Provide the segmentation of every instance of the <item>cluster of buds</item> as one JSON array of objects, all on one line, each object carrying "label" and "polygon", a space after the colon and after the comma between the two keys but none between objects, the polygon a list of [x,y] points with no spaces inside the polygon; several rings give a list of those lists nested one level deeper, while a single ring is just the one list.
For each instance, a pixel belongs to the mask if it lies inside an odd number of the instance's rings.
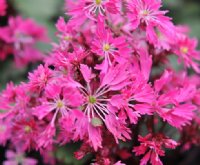
[{"label": "cluster of buds", "polygon": [[[200,52],[196,50],[197,40],[188,38],[188,28],[174,25],[169,17],[165,15],[167,11],[161,11],[161,0],[66,0],[67,13],[70,17],[67,22],[61,16],[56,25],[59,43],[53,45],[53,51],[36,70],[29,74],[28,82],[15,85],[10,82],[0,96],[0,142],[3,146],[9,141],[12,149],[16,149],[16,153],[23,153],[30,150],[38,150],[45,160],[53,164],[55,162],[49,153],[54,152],[58,146],[73,142],[81,142],[82,146],[74,155],[79,160],[89,153],[93,154],[96,159],[91,161],[93,165],[124,165],[123,161],[131,156],[135,159],[141,155],[140,165],[145,165],[149,162],[153,165],[162,165],[160,158],[165,155],[165,148],[174,149],[181,144],[182,149],[188,149],[194,145],[198,145],[200,141],[199,129],[200,125],[200,78],[198,74],[200,70],[198,63],[200,59]],[[176,70],[169,59],[173,56],[177,57],[180,67]],[[180,139],[173,140],[174,135],[168,135],[168,129],[176,129],[176,134],[180,135]],[[122,148],[121,141],[127,142],[130,147]],[[23,162],[30,158],[22,157],[19,161]],[[7,156],[12,158],[17,156]],[[31,159],[32,163],[36,162]]]}]

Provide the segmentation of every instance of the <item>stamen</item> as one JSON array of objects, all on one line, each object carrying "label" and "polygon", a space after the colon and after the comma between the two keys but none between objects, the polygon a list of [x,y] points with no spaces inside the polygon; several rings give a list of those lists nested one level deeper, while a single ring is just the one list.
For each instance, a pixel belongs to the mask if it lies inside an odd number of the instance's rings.
[{"label": "stamen", "polygon": [[187,54],[188,52],[188,47],[184,46],[182,47],[180,48],[182,49],[180,49],[183,54]]},{"label": "stamen", "polygon": [[110,45],[106,43],[106,44],[103,45],[103,50],[105,51],[109,51],[111,47]]},{"label": "stamen", "polygon": [[24,128],[25,133],[30,133],[32,130],[33,129],[29,126],[27,124]]},{"label": "stamen", "polygon": [[96,5],[101,5],[102,0],[95,0]]},{"label": "stamen", "polygon": [[89,96],[88,99],[89,103],[94,104],[96,103],[97,99],[93,96]]},{"label": "stamen", "polygon": [[64,105],[64,104],[62,100],[58,100],[56,104],[58,106],[56,107],[60,109],[65,106]]}]

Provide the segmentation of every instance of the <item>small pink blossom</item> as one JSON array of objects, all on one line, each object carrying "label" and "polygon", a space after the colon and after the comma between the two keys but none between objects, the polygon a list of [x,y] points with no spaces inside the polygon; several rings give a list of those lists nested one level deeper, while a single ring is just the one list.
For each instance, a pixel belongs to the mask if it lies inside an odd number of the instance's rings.
[{"label": "small pink blossom", "polygon": [[161,6],[161,1],[159,0],[132,0],[127,4],[129,5],[128,7],[130,12],[129,17],[131,21],[134,30],[140,26],[145,26],[147,40],[151,43],[156,43],[154,42],[158,39],[157,38],[156,32],[154,28],[156,27],[159,30],[166,33],[166,34],[171,35],[175,34],[175,30],[173,25],[170,21],[171,19],[164,15],[169,11],[161,11],[159,10]]},{"label": "small pink blossom", "polygon": [[198,63],[195,61],[199,61],[200,59],[200,51],[197,51],[196,48],[198,44],[198,41],[195,39],[191,39],[185,36],[180,36],[178,39],[177,43],[177,47],[174,48],[175,55],[176,54],[177,54],[179,58],[179,60],[182,60],[187,68],[192,67],[195,71],[199,73],[200,71]]},{"label": "small pink blossom", "polygon": [[98,67],[104,72],[107,72],[108,68],[114,63],[119,61],[123,63],[124,60],[124,62],[128,59],[129,55],[129,48],[126,42],[125,38],[121,37],[115,38],[112,37],[111,32],[105,29],[103,21],[99,19],[98,23],[97,32],[97,36],[92,43],[92,51],[98,55],[104,57],[104,60],[100,67],[99,65]]},{"label": "small pink blossom", "polygon": [[170,139],[163,136],[164,135],[159,135],[159,134],[154,137],[154,136],[151,135],[153,134],[149,134],[144,137],[140,136],[139,137],[140,146],[136,147],[134,147],[133,152],[135,152],[137,156],[146,154],[145,155],[142,159],[141,158],[140,165],[146,165],[149,160],[151,164],[154,165],[161,165],[163,164],[160,159],[159,156],[164,156],[165,154],[164,150],[161,148],[163,147],[167,148],[172,149],[176,148],[178,145],[178,143],[173,140]]}]

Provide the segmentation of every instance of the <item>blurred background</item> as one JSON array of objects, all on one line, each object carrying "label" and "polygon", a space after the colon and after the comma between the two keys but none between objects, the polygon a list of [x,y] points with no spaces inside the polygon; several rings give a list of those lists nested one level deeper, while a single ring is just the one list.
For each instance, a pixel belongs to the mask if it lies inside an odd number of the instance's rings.
[{"label": "blurred background", "polygon": [[[48,30],[48,34],[52,41],[56,42],[55,34],[56,30],[54,25],[59,16],[64,15],[64,0],[10,0],[9,3],[8,13],[11,15],[17,15],[19,14],[26,18],[28,17],[32,18],[40,24],[45,26]],[[163,0],[163,8],[171,11],[167,14],[172,17],[175,24],[179,24],[188,25],[191,29],[191,37],[197,37],[200,41],[200,0]],[[0,90],[4,89],[7,82],[12,81],[17,84],[22,81],[26,81],[27,73],[35,68],[39,64],[31,64],[24,68],[16,69],[11,56],[5,61],[0,62]],[[180,158],[171,158],[175,161],[166,162],[166,164],[173,165],[171,164],[188,165],[199,165],[200,163],[199,159],[200,155],[200,151],[198,148],[194,148],[194,149],[188,152],[183,154]],[[69,146],[69,150],[67,154],[64,149],[64,152],[60,151],[59,156],[61,157],[63,156],[66,160],[64,161],[70,165],[77,164],[83,164],[74,160],[72,153],[74,149]],[[38,44],[39,48],[47,53],[51,50],[51,43],[46,44]],[[0,24],[1,26],[5,25],[7,21],[7,17],[0,17]],[[2,155],[4,152],[3,148],[0,151],[1,159],[4,159]]]}]

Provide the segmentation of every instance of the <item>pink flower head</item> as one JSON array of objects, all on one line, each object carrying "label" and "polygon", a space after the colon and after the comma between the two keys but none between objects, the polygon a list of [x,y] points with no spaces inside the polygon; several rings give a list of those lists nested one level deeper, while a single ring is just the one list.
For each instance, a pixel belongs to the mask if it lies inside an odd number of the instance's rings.
[{"label": "pink flower head", "polygon": [[4,16],[6,13],[7,5],[6,0],[0,0],[0,16]]},{"label": "pink flower head", "polygon": [[146,30],[146,34],[147,38],[150,43],[155,43],[155,42],[157,39],[157,35],[155,29],[156,28],[166,34],[171,35],[175,34],[174,31],[175,30],[173,25],[170,21],[171,19],[164,15],[168,12],[166,11],[161,11],[159,10],[161,6],[161,0],[130,0],[132,1],[128,2],[129,11],[130,11],[129,17],[132,23],[133,29],[135,29],[139,27],[141,24],[142,26],[144,25]]},{"label": "pink flower head", "polygon": [[51,70],[47,66],[39,65],[37,69],[36,70],[35,69],[33,73],[29,73],[29,76],[28,77],[30,81],[29,80],[28,87],[29,87],[31,91],[38,92],[38,93],[42,91],[46,86],[50,81],[51,83],[52,77],[53,79],[53,74]]},{"label": "pink flower head", "polygon": [[[194,86],[189,84],[181,84],[184,86],[174,89],[173,86],[171,87],[167,84],[173,82],[173,74],[168,72],[169,71],[165,71],[165,72],[161,78],[155,81],[155,88],[159,95],[158,96],[157,101],[154,106],[154,107],[158,113],[163,119],[165,121],[166,121],[173,126],[179,129],[187,124],[189,124],[192,119],[194,114],[194,110],[196,110],[196,106],[191,103],[190,100],[194,95],[196,90]],[[162,94],[159,93],[161,92]]]},{"label": "pink flower head", "polygon": [[6,155],[7,160],[3,162],[3,165],[20,165],[18,164],[25,165],[35,165],[37,164],[37,160],[33,159],[34,158],[25,157],[24,153],[20,152],[15,152],[11,150],[7,150]]},{"label": "pink flower head", "polygon": [[[91,69],[89,69],[86,65],[82,65],[81,68],[81,72],[83,76],[86,83],[86,87],[78,83],[73,80],[68,81],[68,85],[72,85],[73,83],[74,87],[76,87],[83,93],[84,99],[84,103],[81,110],[84,112],[87,117],[87,121],[92,122],[90,123],[94,126],[101,126],[101,122],[103,121],[106,125],[109,130],[113,134],[117,141],[118,138],[124,140],[126,139],[124,138],[130,138],[129,134],[128,136],[129,129],[126,128],[123,119],[119,119],[108,107],[108,103],[110,100],[110,98],[106,96],[109,93],[120,90],[128,84],[129,84],[128,78],[128,74],[130,74],[126,71],[126,67],[123,67],[119,65],[114,67],[111,67],[107,73],[107,74],[102,77],[100,86],[98,88],[94,89],[95,82],[91,80],[94,76]],[[114,124],[113,126],[113,123],[117,123],[116,125]]]},{"label": "pink flower head", "polygon": [[104,60],[100,67],[99,65],[98,67],[105,73],[108,69],[114,62],[118,62],[123,63],[123,61],[125,62],[128,58],[130,54],[128,45],[127,44],[125,38],[121,37],[113,38],[111,32],[105,29],[104,21],[99,18],[97,30],[97,36],[92,43],[92,51],[98,55],[104,57]]},{"label": "pink flower head", "polygon": [[12,114],[13,110],[12,112],[14,105],[15,107],[15,104],[17,96],[17,86],[16,88],[12,82],[8,84],[7,85],[6,89],[1,92],[0,99],[0,107],[1,111],[0,116],[1,119],[5,118],[9,115]]},{"label": "pink flower head", "polygon": [[14,122],[12,129],[13,137],[13,139],[12,139],[15,144],[21,145],[21,149],[25,151],[25,150],[29,149],[29,150],[37,147],[36,143],[38,136],[40,132],[39,127],[35,120],[32,118],[28,119],[27,117],[25,118],[21,118]]},{"label": "pink flower head", "polygon": [[68,44],[72,43],[74,35],[75,35],[75,33],[72,29],[74,28],[71,25],[66,23],[63,17],[62,18],[61,16],[57,22],[56,27],[58,31],[58,35],[57,35],[60,39],[61,43],[59,44],[62,45],[62,50],[66,50],[64,49],[68,48]]},{"label": "pink flower head", "polygon": [[127,86],[125,89],[121,90],[121,94],[119,95],[115,95],[112,97],[110,102],[114,109],[115,108],[116,108],[122,112],[124,109],[124,111],[126,114],[127,118],[129,118],[130,122],[136,124],[140,115],[148,114],[152,114],[151,105],[155,98],[153,90],[150,86],[150,85],[145,82],[145,81],[138,77],[136,77],[135,80],[132,81],[131,85]]},{"label": "pink flower head", "polygon": [[198,43],[197,39],[189,39],[188,37],[184,36],[179,36],[178,38],[177,45],[174,49],[175,54],[177,54],[179,58],[179,60],[184,62],[184,64],[187,68],[192,67],[196,72],[200,73],[200,71],[199,64],[196,62],[200,60],[200,51],[197,51],[196,48],[198,44]]},{"label": "pink flower head", "polygon": [[167,148],[172,149],[176,148],[178,145],[178,143],[173,140],[163,136],[164,135],[159,134],[155,136],[151,135],[153,134],[149,134],[144,137],[140,136],[137,138],[139,138],[140,146],[136,147],[134,147],[133,152],[137,153],[136,154],[136,156],[143,155],[145,154],[145,156],[141,159],[140,164],[142,165],[147,165],[149,160],[152,165],[161,165],[163,164],[160,159],[159,156],[164,156],[165,154],[163,147]]},{"label": "pink flower head", "polygon": [[[71,15],[73,19],[77,21],[79,20],[82,22],[88,18],[91,19],[95,19],[96,16],[100,15],[102,16],[106,14],[107,13],[112,13],[114,14],[118,12],[118,10],[116,4],[116,0],[83,0],[79,1],[71,2],[71,0],[70,1],[66,1],[66,5],[68,10],[67,14]],[[80,19],[81,17],[82,21]]]},{"label": "pink flower head", "polygon": [[55,126],[54,125],[54,123],[58,114],[58,112],[61,116],[65,116],[68,111],[70,111],[74,108],[81,106],[82,101],[80,93],[76,90],[72,88],[65,88],[59,85],[55,84],[50,84],[46,87],[45,91],[45,95],[44,99],[41,100],[41,105],[38,106],[33,109],[34,112],[33,112],[40,120],[42,119],[50,113],[54,111],[54,115],[51,121],[51,125]]}]

